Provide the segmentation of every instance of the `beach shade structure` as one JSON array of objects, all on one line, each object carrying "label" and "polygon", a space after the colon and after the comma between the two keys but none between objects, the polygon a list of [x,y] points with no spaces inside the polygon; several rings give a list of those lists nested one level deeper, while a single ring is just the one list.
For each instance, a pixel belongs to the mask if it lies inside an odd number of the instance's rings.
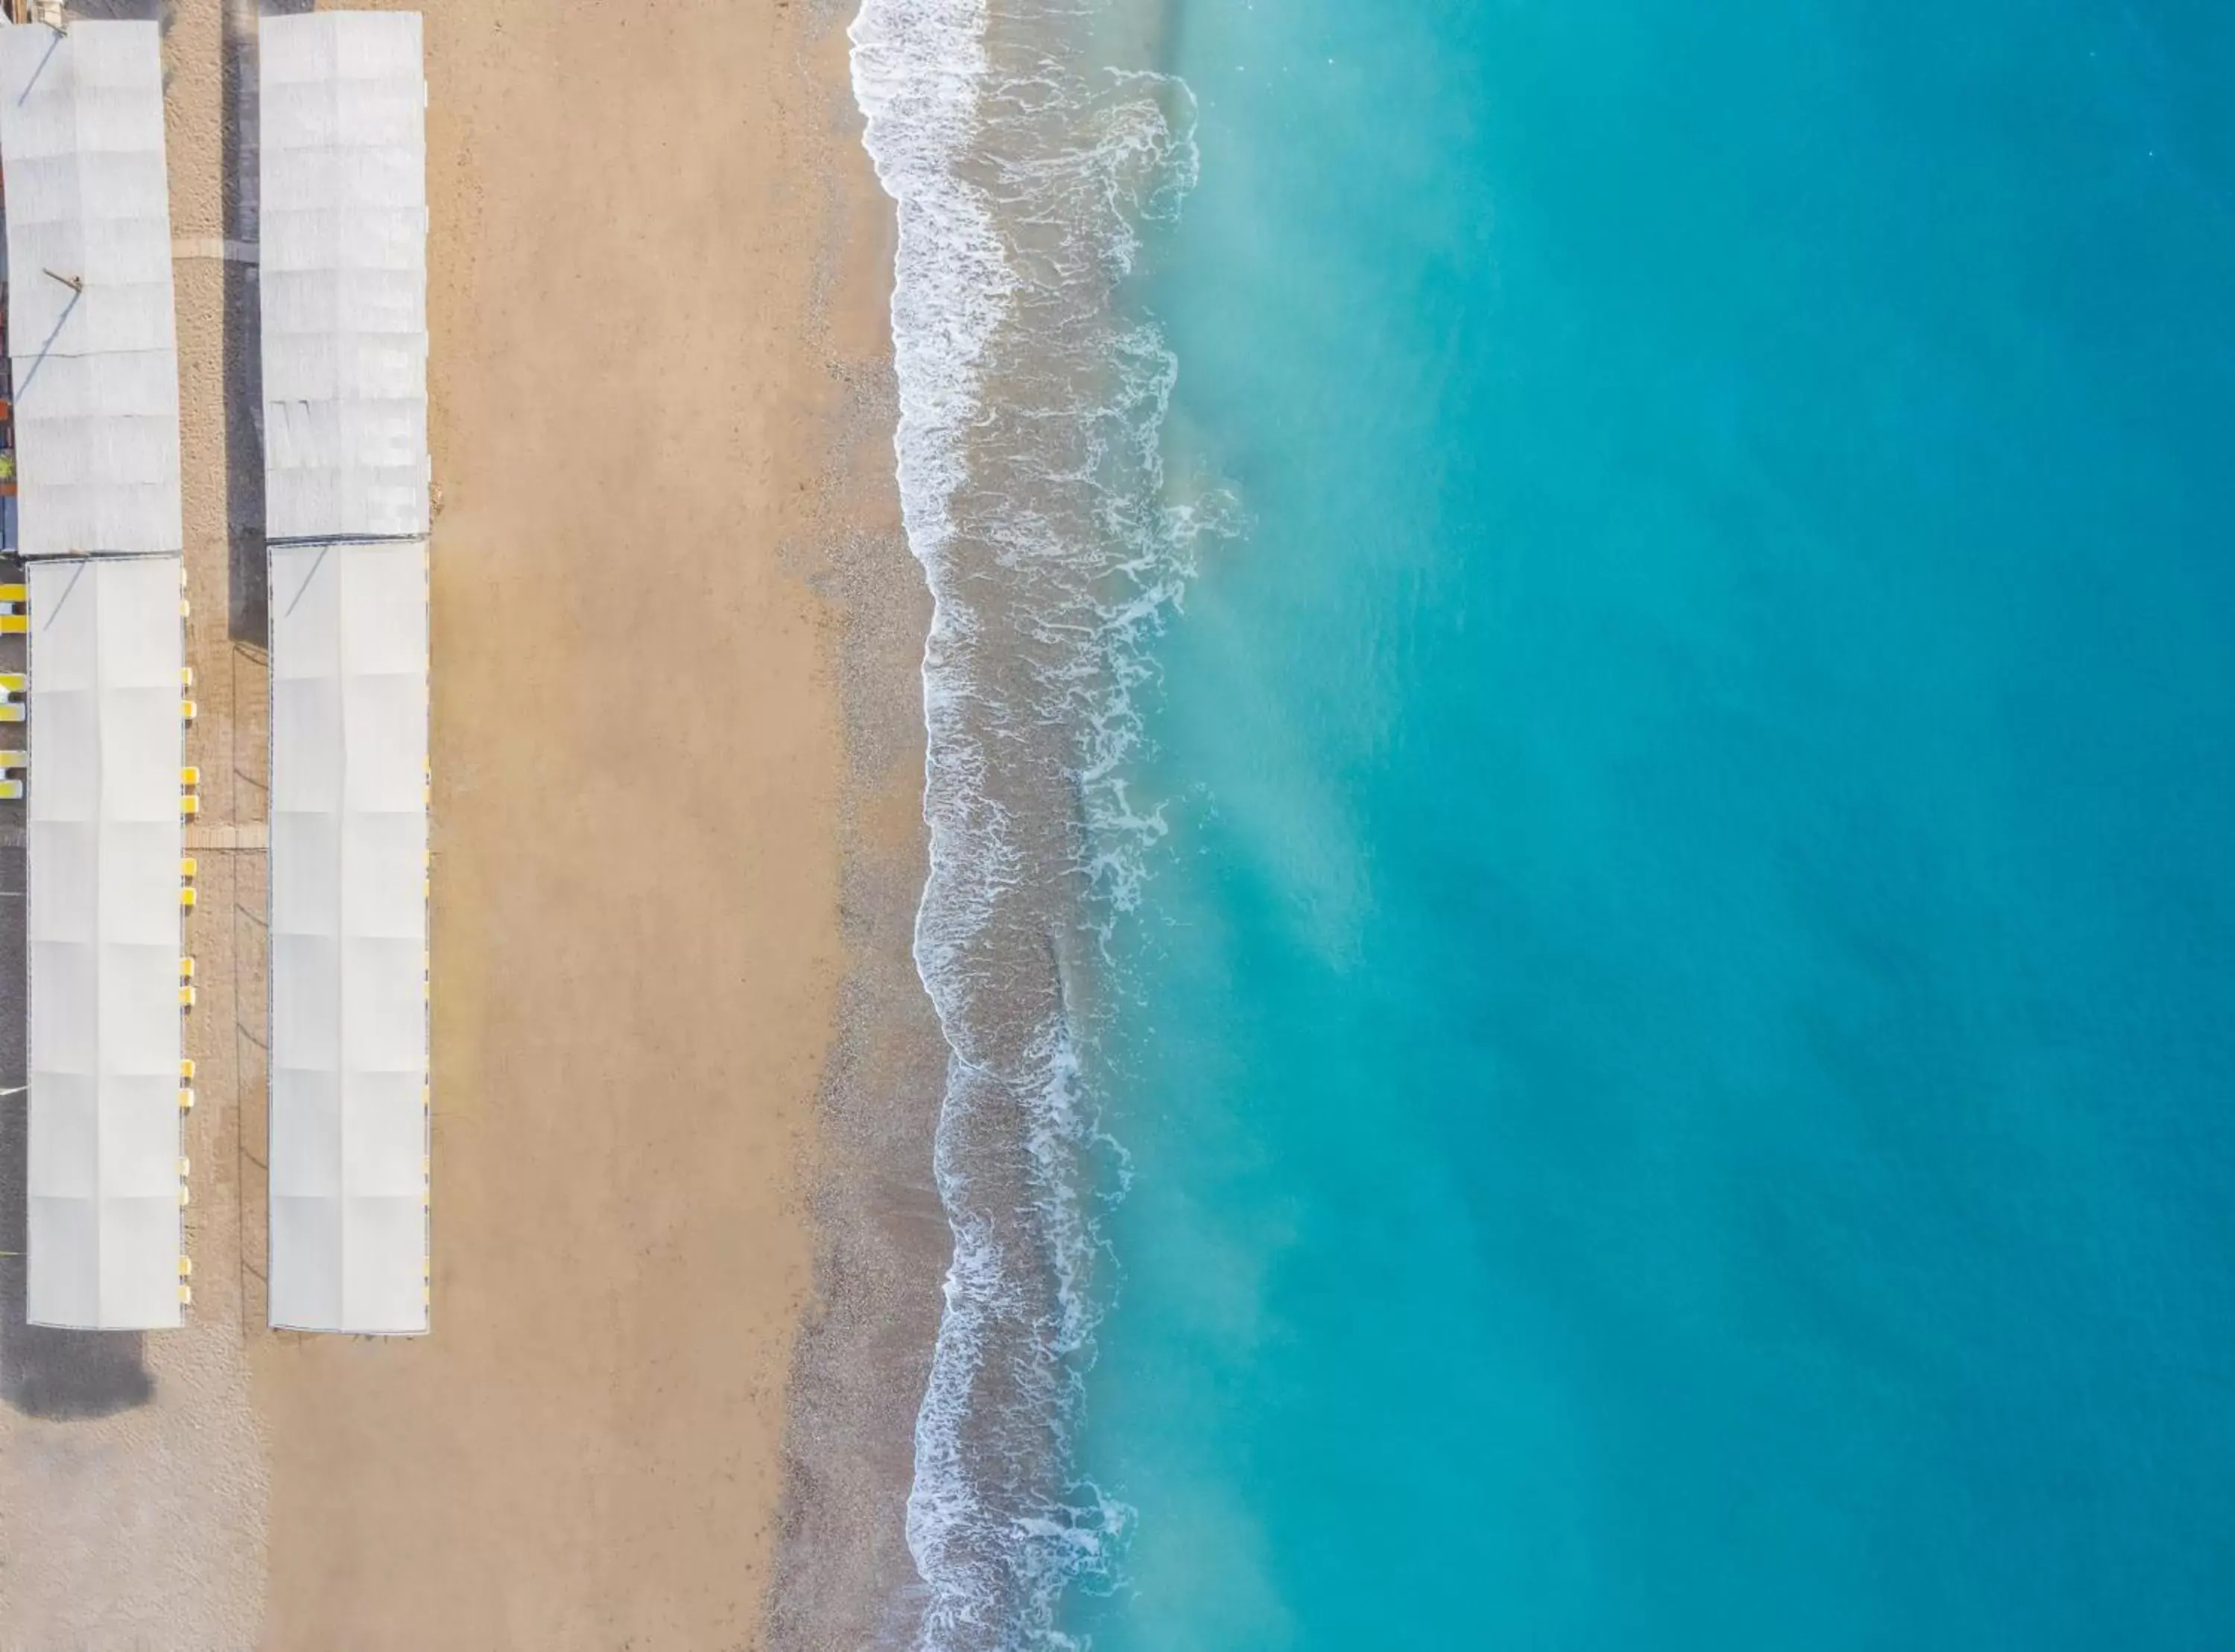
[{"label": "beach shade structure", "polygon": [[177,373],[159,30],[154,23],[77,22],[65,32],[32,26],[0,31],[0,163],[5,164],[9,347],[13,376],[19,547],[23,555],[176,552],[182,546]]},{"label": "beach shade structure", "polygon": [[183,738],[178,688],[183,644],[177,557],[45,558],[28,565],[32,617],[29,678],[37,686],[27,806],[29,999],[28,1317],[34,1323],[98,1329],[162,1329],[180,1323],[184,1182],[178,1079],[182,1059],[180,771]]},{"label": "beach shade structure", "polygon": [[417,541],[278,547],[272,553],[272,799],[271,943],[272,1040],[270,1318],[274,1325],[299,1329],[406,1335],[427,1329],[429,1065],[426,972],[428,612],[425,546]]},{"label": "beach shade structure", "polygon": [[427,534],[429,524],[427,411],[425,104],[421,20],[416,14],[331,12],[265,18],[260,26],[259,175],[261,332],[268,539]]},{"label": "beach shade structure", "polygon": [[429,1251],[427,853],[429,460],[426,411],[424,88],[420,17],[411,13],[323,13],[265,18],[261,26],[261,271],[272,677],[270,1320],[277,1328],[404,1335],[428,1329]]},{"label": "beach shade structure", "polygon": [[27,569],[23,588],[6,590],[0,627],[28,636],[29,669],[7,688],[10,722],[30,707],[25,780],[28,958],[27,1316],[35,1323],[93,1329],[167,1329],[182,1319],[185,1164],[176,1093],[181,1052],[180,767],[183,651],[178,393],[159,32],[152,23],[78,22],[64,30],[25,27],[0,31],[0,159],[7,177],[8,339],[14,390],[18,545]]}]

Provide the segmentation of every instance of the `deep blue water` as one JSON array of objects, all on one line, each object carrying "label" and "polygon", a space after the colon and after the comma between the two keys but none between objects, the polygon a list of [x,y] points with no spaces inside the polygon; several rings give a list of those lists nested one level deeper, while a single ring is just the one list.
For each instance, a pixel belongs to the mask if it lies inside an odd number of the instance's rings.
[{"label": "deep blue water", "polygon": [[1119,1590],[1068,1606],[1100,1652],[1241,1649],[2184,1649],[2235,1642],[2235,12],[2199,3],[1403,0],[1189,0],[1170,63],[1199,98],[1202,181],[1142,291],[1181,362],[1169,447],[1234,482],[1250,529],[1203,551],[1134,784],[1174,804],[1142,911],[1118,937],[1132,996],[1109,1041],[1110,1126],[1136,1172],[1106,1231],[1124,1279],[1088,1384],[1081,1466],[1138,1512]]}]

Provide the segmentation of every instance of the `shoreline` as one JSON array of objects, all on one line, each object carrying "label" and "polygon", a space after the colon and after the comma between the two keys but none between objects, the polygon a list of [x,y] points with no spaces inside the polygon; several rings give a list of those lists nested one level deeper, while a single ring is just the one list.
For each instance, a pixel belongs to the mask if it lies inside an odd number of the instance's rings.
[{"label": "shoreline", "polygon": [[1188,112],[1160,78],[1113,64],[1113,52],[1151,53],[1165,14],[1157,6],[1054,16],[967,0],[863,0],[855,68],[867,147],[897,206],[894,343],[901,401],[895,454],[912,545],[934,599],[922,665],[927,873],[915,928],[921,979],[954,1056],[941,1088],[933,1169],[954,1254],[919,1414],[909,1522],[923,1644],[969,1649],[1053,1636],[1073,1583],[1115,1580],[1132,1511],[1072,1472],[1086,1371],[1111,1289],[1101,1223],[1122,1156],[1102,1135],[1095,1053],[1111,998],[1098,965],[1104,927],[1132,908],[1163,823],[1128,798],[1124,775],[1157,673],[1150,650],[1191,573],[1196,539],[1222,530],[1216,513],[1170,508],[1161,434],[1177,367],[1152,320],[1124,301],[1146,229],[1192,188],[1196,164]]},{"label": "shoreline", "polygon": [[842,1646],[895,1649],[914,1644],[922,1588],[906,1544],[904,1513],[914,1476],[914,1433],[939,1324],[952,1235],[933,1175],[933,1146],[949,1053],[913,957],[914,927],[927,866],[922,660],[931,616],[931,594],[903,533],[893,447],[899,414],[891,327],[895,215],[871,167],[849,74],[850,0],[821,0],[807,49],[841,163],[831,168],[816,316],[841,386],[811,539],[796,552],[835,620],[847,761],[841,808],[841,913],[848,958],[836,1030],[818,1098],[821,1147],[812,1200],[818,1240],[816,1297],[796,1344],[786,1440],[787,1472],[769,1616],[770,1645],[790,1652]]}]

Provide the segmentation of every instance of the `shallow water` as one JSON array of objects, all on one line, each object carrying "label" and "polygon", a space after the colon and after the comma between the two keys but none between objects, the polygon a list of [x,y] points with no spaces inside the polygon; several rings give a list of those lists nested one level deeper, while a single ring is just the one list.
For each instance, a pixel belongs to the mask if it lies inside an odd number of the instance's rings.
[{"label": "shallow water", "polygon": [[1014,216],[997,261],[1061,294],[993,323],[909,519],[951,625],[930,656],[936,866],[919,955],[959,1051],[942,1173],[964,1244],[919,1452],[916,1555],[934,1588],[929,1645],[1100,1647],[2189,1648],[2235,1642],[2235,1202],[2227,1095],[2235,1068],[2235,658],[2227,649],[2235,127],[2221,108],[2235,27],[2206,7],[1701,7],[1196,3],[1172,13],[1156,82],[1098,76],[1078,16],[956,10],[982,102],[938,169]]}]

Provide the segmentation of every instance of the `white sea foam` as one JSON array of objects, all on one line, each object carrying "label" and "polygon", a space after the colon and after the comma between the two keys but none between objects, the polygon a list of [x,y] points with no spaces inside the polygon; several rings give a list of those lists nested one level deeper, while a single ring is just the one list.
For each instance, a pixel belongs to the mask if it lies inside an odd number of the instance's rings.
[{"label": "white sea foam", "polygon": [[916,1645],[933,1652],[1073,1648],[1059,1624],[1065,1590],[1111,1577],[1131,1512],[1074,1476],[1068,1455],[1099,1309],[1098,1207],[1127,1173],[1099,1129],[1087,1079],[1096,935],[1139,898],[1144,854],[1164,829],[1161,811],[1130,797],[1124,773],[1141,739],[1139,694],[1155,675],[1150,645],[1179,601],[1197,535],[1218,527],[1216,510],[1165,503],[1160,435],[1177,367],[1155,326],[1122,314],[1116,293],[1138,257],[1141,224],[1174,211],[1196,177],[1186,88],[1151,74],[1088,71],[1065,31],[1080,17],[1003,0],[865,0],[852,29],[854,80],[871,157],[898,213],[893,327],[901,411],[895,447],[905,528],[934,600],[923,664],[930,868],[917,921],[915,959],[953,1055],[937,1135],[935,1173],[954,1235],[945,1310],[918,1425],[907,1537],[925,1589]]}]

